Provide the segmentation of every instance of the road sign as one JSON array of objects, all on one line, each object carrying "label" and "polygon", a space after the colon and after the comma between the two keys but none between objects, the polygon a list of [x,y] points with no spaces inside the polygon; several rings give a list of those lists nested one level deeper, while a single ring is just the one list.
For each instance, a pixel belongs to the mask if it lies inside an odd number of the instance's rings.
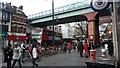
[{"label": "road sign", "polygon": [[107,8],[111,5],[110,4],[109,0],[92,0],[90,4],[91,8],[95,11],[98,12],[103,11],[107,9],[109,9]]}]

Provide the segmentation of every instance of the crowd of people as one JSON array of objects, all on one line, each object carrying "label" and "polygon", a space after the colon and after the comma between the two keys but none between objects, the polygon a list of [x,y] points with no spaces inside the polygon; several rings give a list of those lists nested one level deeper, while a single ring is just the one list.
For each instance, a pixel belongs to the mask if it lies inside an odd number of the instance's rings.
[{"label": "crowd of people", "polygon": [[[70,53],[73,48],[75,51],[77,46],[77,50],[79,53],[81,58],[82,57],[89,58],[90,56],[90,50],[94,50],[96,47],[96,46],[92,40],[88,41],[89,40],[85,40],[83,41],[81,40],[76,43],[75,42],[72,44],[64,42],[62,46],[63,53],[66,53],[68,49],[68,53]],[[113,56],[113,42],[110,40],[105,41],[107,42],[102,42],[102,43],[98,45],[103,46],[103,48],[107,48],[108,50],[108,54],[111,56]],[[106,45],[107,45],[107,46],[106,47]]]},{"label": "crowd of people", "polygon": [[[19,45],[16,41],[14,44],[15,45],[11,45],[9,41],[7,46],[5,46],[4,50],[3,54],[4,52],[4,63],[7,63],[7,68],[14,68],[14,67],[17,61],[19,65],[19,68],[22,68],[22,63],[26,63],[24,61],[25,54],[25,50],[28,49],[31,51],[30,52],[30,53],[32,57],[33,68],[36,66],[37,68],[38,64],[36,62],[37,56],[38,58],[38,53],[36,45],[33,45],[31,48],[32,49],[29,49],[31,47],[28,47],[26,48],[25,42],[24,42],[20,44]],[[12,61],[13,61],[13,62],[12,63]]]},{"label": "crowd of people", "polygon": [[[42,55],[42,51],[41,51],[42,47],[37,47],[35,44],[31,46],[30,45],[26,47],[26,46],[25,42],[24,42],[20,44],[19,45],[16,41],[14,44],[15,45],[11,45],[9,41],[8,44],[8,45],[4,47],[4,53],[3,51],[4,55],[4,62],[7,63],[7,68],[14,68],[14,67],[17,61],[19,65],[19,68],[22,68],[22,63],[25,63],[24,58],[25,60],[25,51],[26,49],[29,50],[30,56],[31,54],[32,60],[33,68],[38,67],[38,64],[36,62],[37,59],[39,54],[41,53]],[[95,47],[95,44],[94,46],[93,41],[89,41],[89,43],[86,39],[84,42],[81,40],[76,43],[75,42],[73,43],[69,43],[65,42],[64,41],[62,45],[58,47],[58,50],[62,52],[63,53],[71,53],[72,48],[73,49],[76,50],[76,48],[79,53],[80,57],[83,57],[88,58],[90,55],[90,50],[93,49],[94,51]],[[109,39],[107,42],[108,46],[108,48],[107,46],[110,55],[112,56],[113,54],[113,44]],[[101,43],[101,45],[106,45],[102,43]],[[104,48],[106,47],[104,46],[103,46]],[[41,49],[37,49],[40,48],[41,48]]]}]

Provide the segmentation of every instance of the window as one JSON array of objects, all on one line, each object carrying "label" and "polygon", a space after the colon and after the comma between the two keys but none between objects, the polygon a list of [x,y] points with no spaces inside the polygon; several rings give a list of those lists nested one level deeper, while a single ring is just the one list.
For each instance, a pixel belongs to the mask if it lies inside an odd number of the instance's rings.
[{"label": "window", "polygon": [[57,31],[57,27],[55,27],[55,31]]},{"label": "window", "polygon": [[15,27],[15,32],[19,31],[18,30],[18,27],[16,23],[14,27]]},{"label": "window", "polygon": [[20,18],[20,22],[23,22],[23,18]]},{"label": "window", "polygon": [[26,19],[24,19],[24,23],[26,23]]},{"label": "window", "polygon": [[19,22],[19,17],[16,17],[16,21]]},{"label": "window", "polygon": [[10,13],[8,12],[3,11],[3,20],[5,21],[9,21],[10,19]]},{"label": "window", "polygon": [[25,30],[24,31],[24,26],[21,26],[22,32],[23,34]]},{"label": "window", "polygon": [[15,16],[12,16],[12,20],[15,21]]},{"label": "window", "polygon": [[14,21],[17,21],[17,17],[15,15],[14,17]]}]

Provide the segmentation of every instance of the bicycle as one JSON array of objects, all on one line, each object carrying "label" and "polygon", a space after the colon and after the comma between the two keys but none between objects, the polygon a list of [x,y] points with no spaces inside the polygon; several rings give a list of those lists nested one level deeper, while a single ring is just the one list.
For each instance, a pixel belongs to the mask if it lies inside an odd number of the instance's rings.
[{"label": "bicycle", "polygon": [[29,50],[25,50],[25,60],[27,61],[32,59],[32,55],[30,54]]}]

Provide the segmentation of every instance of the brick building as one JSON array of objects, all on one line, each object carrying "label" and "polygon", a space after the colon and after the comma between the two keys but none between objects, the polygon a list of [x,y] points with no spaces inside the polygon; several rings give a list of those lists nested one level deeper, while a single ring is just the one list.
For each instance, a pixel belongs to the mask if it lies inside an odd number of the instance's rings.
[{"label": "brick building", "polygon": [[[9,11],[9,13],[5,15],[8,16],[9,21],[6,23],[5,24],[9,27],[5,29],[7,30],[4,30],[8,33],[7,34],[5,38],[7,41],[10,40],[12,44],[16,41],[19,43],[20,43],[26,40],[27,39],[26,32],[26,23],[27,17],[23,11],[23,6],[15,7],[17,6],[12,6],[11,3],[4,3],[6,4],[2,3],[1,2],[2,7],[2,12],[3,10],[5,10]],[[6,16],[3,14],[3,11],[2,13],[2,17]],[[3,24],[2,25],[3,27]]]}]

